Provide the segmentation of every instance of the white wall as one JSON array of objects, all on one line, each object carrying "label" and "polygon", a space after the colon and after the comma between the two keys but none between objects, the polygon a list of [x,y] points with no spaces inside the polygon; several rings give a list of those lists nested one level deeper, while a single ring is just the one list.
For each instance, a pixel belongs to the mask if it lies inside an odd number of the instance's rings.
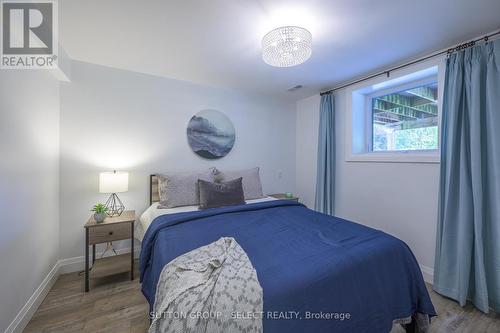
[{"label": "white wall", "polygon": [[318,138],[319,114],[319,95],[301,100],[297,102],[296,122],[297,126],[296,133],[296,194],[300,197],[300,201],[310,208],[314,209],[316,178]]},{"label": "white wall", "polygon": [[59,252],[59,208],[58,204],[59,172],[59,83],[46,71],[10,70],[1,70],[0,77],[0,208],[1,213],[0,250],[0,331],[3,332],[9,325],[56,263]]},{"label": "white wall", "polygon": [[[84,248],[83,225],[90,214],[89,210],[94,203],[106,200],[107,196],[98,193],[98,172],[116,169],[130,171],[129,192],[119,195],[126,207],[140,213],[147,207],[149,199],[148,186],[149,174],[164,171],[198,170],[214,166],[233,169],[260,166],[264,192],[270,193],[281,191],[295,191],[295,105],[257,95],[251,95],[236,91],[197,85],[185,82],[74,61],[72,65],[72,83],[61,83],[61,258],[71,258],[83,255]],[[191,116],[200,110],[208,108],[218,109],[230,117],[236,129],[236,141],[232,151],[225,157],[217,161],[204,160],[193,153],[187,143],[186,127]]]},{"label": "white wall", "polygon": [[[382,230],[403,240],[410,246],[424,270],[424,274],[431,273],[434,265],[435,235],[437,215],[439,164],[407,163],[346,162],[345,147],[346,111],[346,93],[344,89],[335,94],[336,120],[336,197],[335,208],[337,216]],[[307,205],[313,206],[316,173],[317,139],[320,97],[316,95],[297,102],[297,127],[296,176],[297,192]]]}]

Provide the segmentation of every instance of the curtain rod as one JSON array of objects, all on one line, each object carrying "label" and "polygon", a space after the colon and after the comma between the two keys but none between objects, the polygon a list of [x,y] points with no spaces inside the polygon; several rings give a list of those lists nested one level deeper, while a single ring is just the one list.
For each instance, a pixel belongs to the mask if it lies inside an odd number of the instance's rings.
[{"label": "curtain rod", "polygon": [[500,30],[490,34],[483,37],[472,40],[438,52],[429,55],[392,68],[362,78],[342,85],[319,93],[322,95],[328,94],[333,92],[347,87],[382,75],[387,75],[388,78],[391,72],[413,65],[444,54],[448,56],[455,52],[457,52],[469,48],[473,46],[478,42],[483,41],[487,43],[489,39],[495,36],[500,35]]}]

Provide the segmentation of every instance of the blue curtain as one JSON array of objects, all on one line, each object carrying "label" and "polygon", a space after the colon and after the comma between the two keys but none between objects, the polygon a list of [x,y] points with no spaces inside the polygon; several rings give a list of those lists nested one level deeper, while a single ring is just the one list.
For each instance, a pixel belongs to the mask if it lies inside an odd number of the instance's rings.
[{"label": "blue curtain", "polygon": [[491,308],[500,312],[500,40],[486,45],[477,46],[454,54],[447,61],[442,120],[440,189],[434,282],[434,290],[458,301],[463,306],[468,298],[482,311],[487,312]]},{"label": "blue curtain", "polygon": [[334,215],[335,176],[335,109],[333,93],[329,93],[321,96],[320,109],[320,116],[318,137],[317,171],[315,205],[315,210],[324,213]]}]

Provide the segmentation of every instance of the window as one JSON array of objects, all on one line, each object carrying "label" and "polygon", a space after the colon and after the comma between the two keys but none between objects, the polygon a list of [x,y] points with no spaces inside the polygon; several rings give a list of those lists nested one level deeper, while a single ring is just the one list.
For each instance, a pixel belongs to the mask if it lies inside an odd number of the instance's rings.
[{"label": "window", "polygon": [[371,98],[371,113],[370,124],[372,133],[369,144],[372,152],[387,151],[401,151],[434,150],[438,150],[438,99],[437,82],[433,82],[428,84],[420,85],[407,89]]},{"label": "window", "polygon": [[444,59],[438,59],[403,69],[396,73],[391,73],[390,77],[379,77],[368,82],[363,82],[347,89],[347,111],[346,150],[346,161],[406,162],[414,162],[435,163],[439,162],[439,135],[441,100],[440,95],[444,74]]}]

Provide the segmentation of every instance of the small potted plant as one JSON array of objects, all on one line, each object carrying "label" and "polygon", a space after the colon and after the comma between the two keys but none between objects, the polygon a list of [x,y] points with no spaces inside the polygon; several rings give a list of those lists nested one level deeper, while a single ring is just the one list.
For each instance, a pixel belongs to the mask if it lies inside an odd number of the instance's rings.
[{"label": "small potted plant", "polygon": [[94,219],[96,222],[97,223],[102,223],[106,217],[106,212],[107,214],[108,209],[104,204],[100,203],[97,203],[91,210],[93,213],[94,211]]}]

